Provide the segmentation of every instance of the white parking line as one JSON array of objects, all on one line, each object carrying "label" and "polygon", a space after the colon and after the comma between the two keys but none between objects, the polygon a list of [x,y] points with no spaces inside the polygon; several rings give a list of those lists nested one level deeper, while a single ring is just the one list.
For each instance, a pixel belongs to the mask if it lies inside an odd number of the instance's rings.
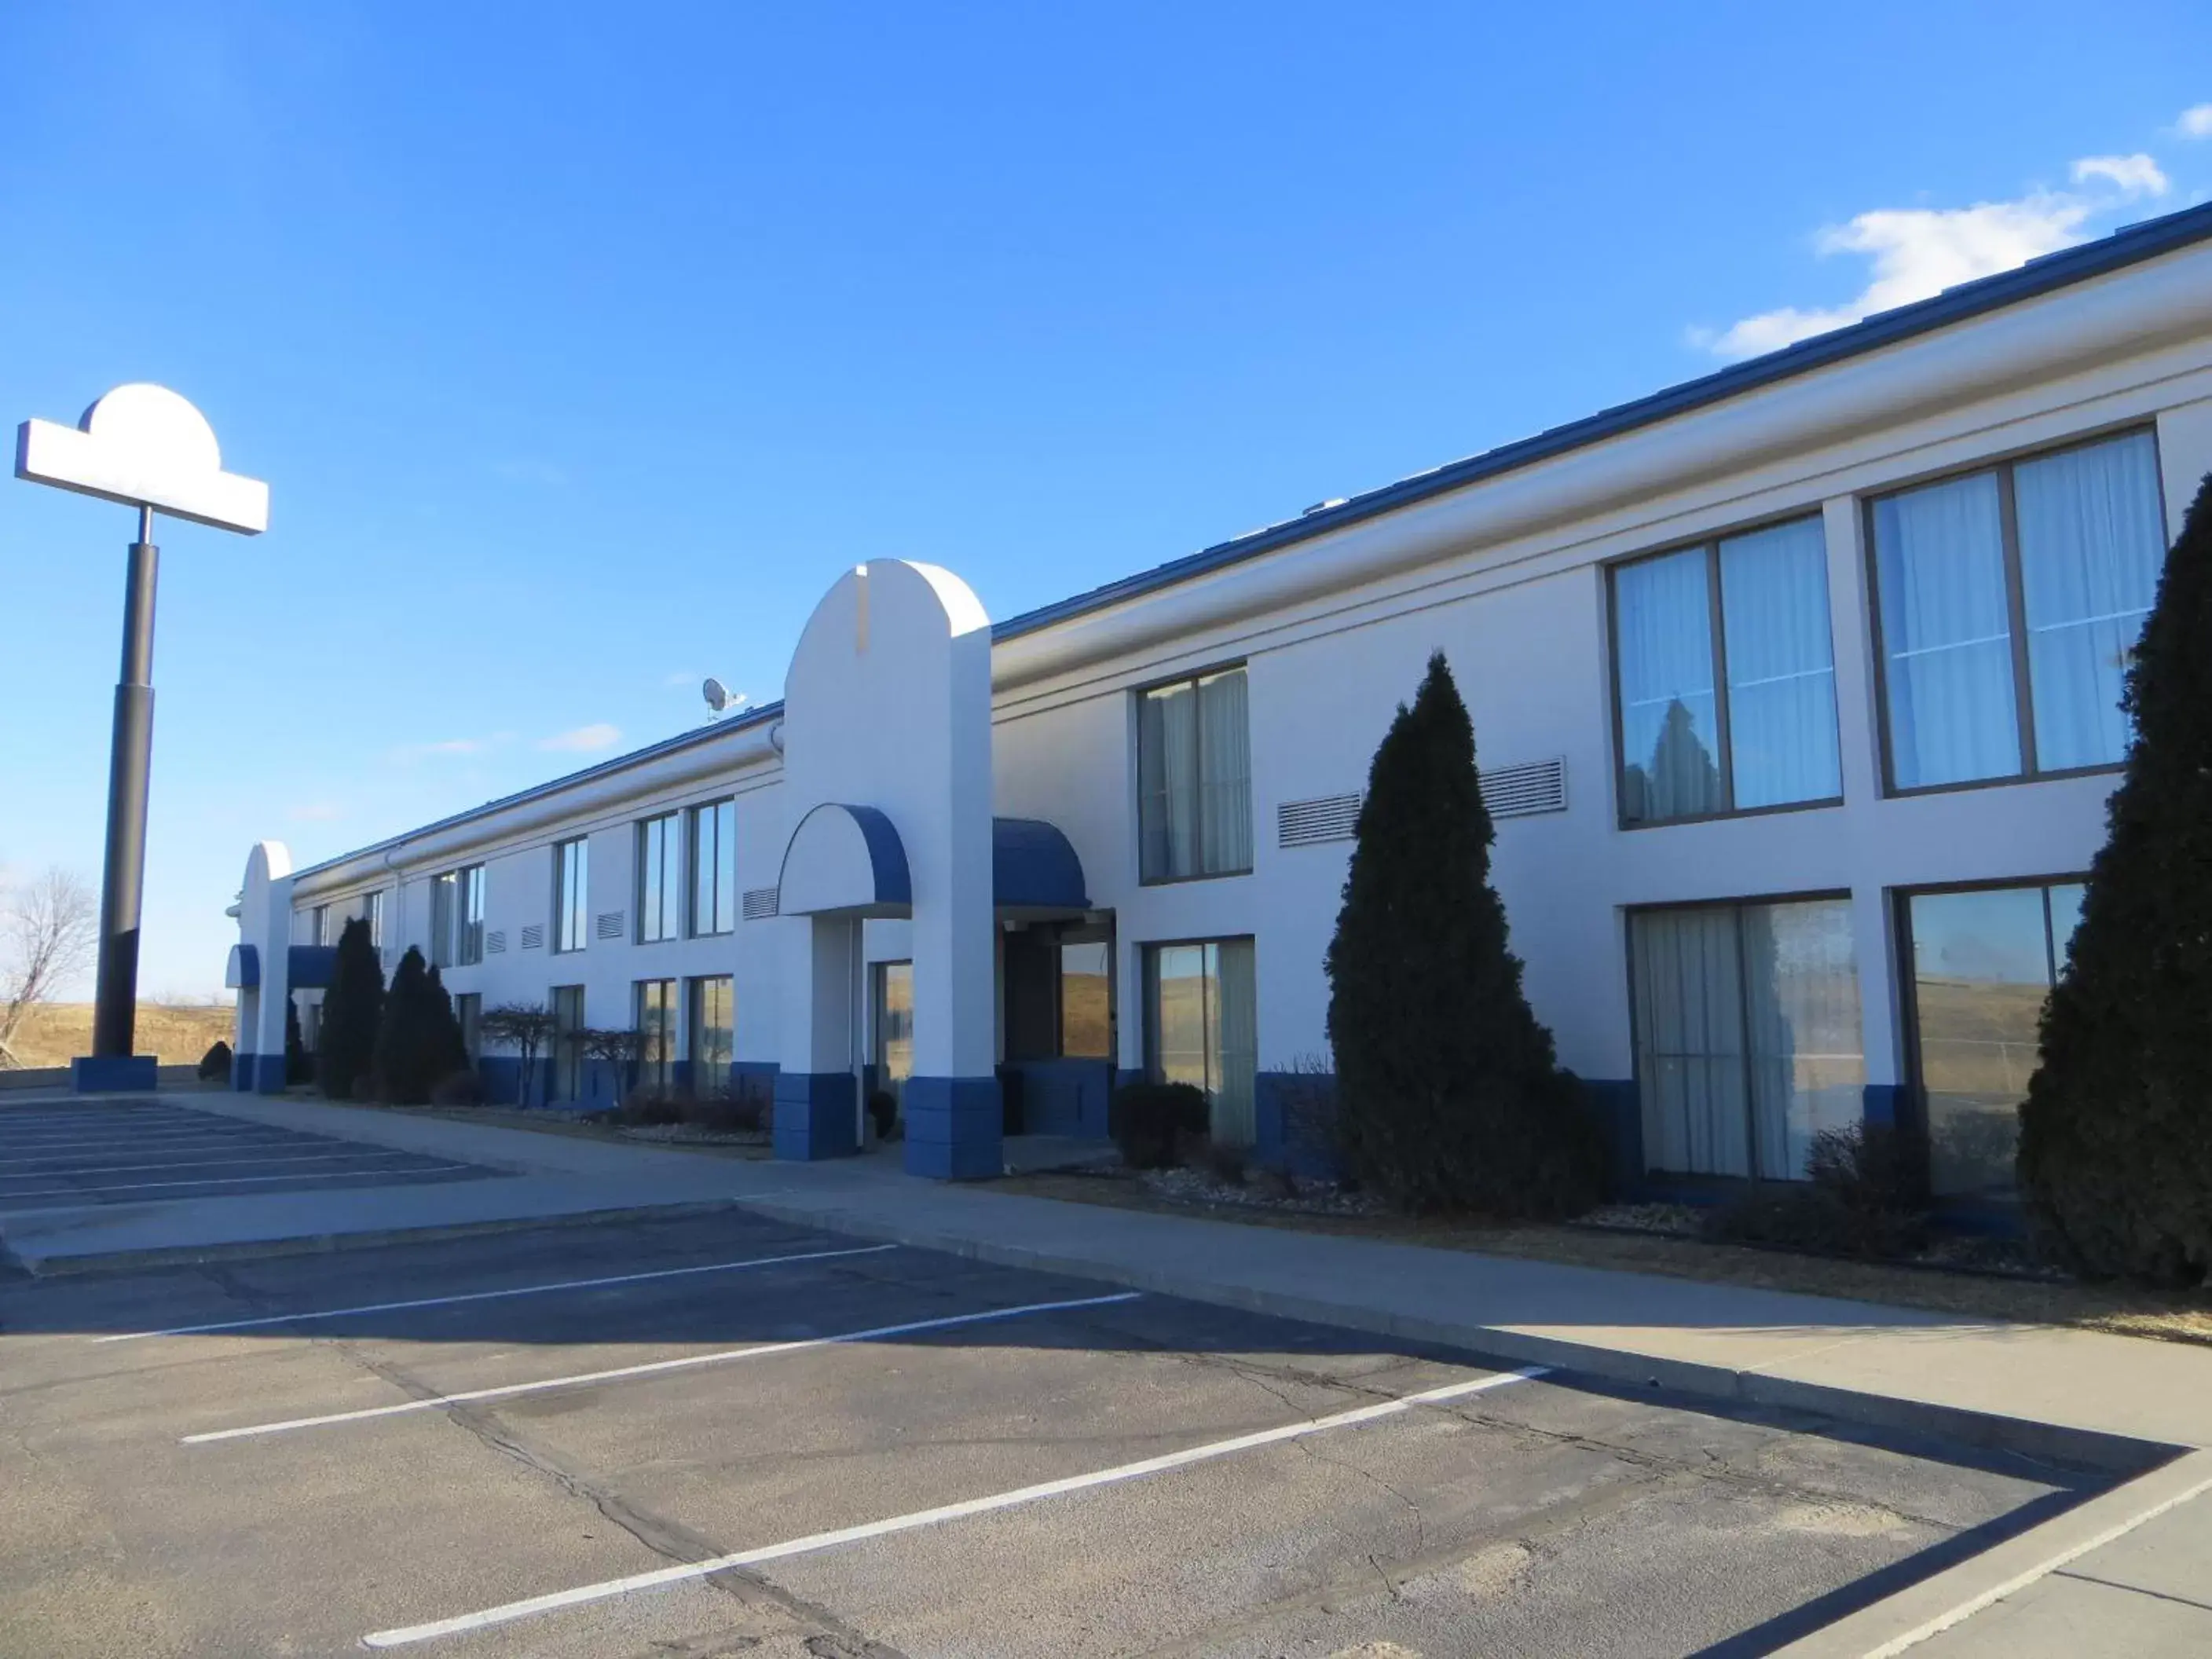
[{"label": "white parking line", "polygon": [[340,1146],[356,1144],[331,1138],[288,1134],[236,1134],[179,1131],[143,1136],[112,1136],[88,1140],[63,1141],[0,1141],[9,1152],[27,1157],[48,1156],[114,1149],[125,1150],[155,1148],[185,1150],[199,1146],[289,1145],[301,1143]]},{"label": "white parking line", "polygon": [[527,1599],[438,1621],[370,1633],[362,1639],[373,1650],[408,1645],[750,1565],[996,1511],[1094,1487],[1118,1483],[1329,1431],[1361,1425],[1419,1407],[1440,1403],[1548,1374],[1549,1367],[1529,1366],[1149,1458],[932,1509]]},{"label": "white parking line", "polygon": [[0,1171],[0,1182],[67,1176],[75,1174],[98,1176],[198,1167],[222,1167],[259,1164],[297,1164],[422,1156],[403,1149],[377,1150],[365,1149],[347,1152],[295,1153],[280,1151],[260,1156],[240,1153],[210,1158],[167,1159],[156,1163],[132,1164],[88,1164],[80,1160],[69,1160],[62,1169],[32,1170],[13,1175]]},{"label": "white parking line", "polygon": [[906,1322],[836,1334],[718,1351],[604,1370],[443,1395],[387,1406],[251,1425],[183,1437],[180,1444],[194,1445],[410,1413],[457,1404],[660,1374],[702,1366],[1005,1320],[1033,1314],[1099,1306],[1135,1300],[1140,1292],[1125,1291],[1088,1297],[1032,1304]]},{"label": "white parking line", "polygon": [[201,1324],[151,1331],[112,1334],[92,1340],[100,1344],[260,1328],[373,1313],[455,1304],[763,1267],[882,1253],[899,1247],[885,1243],[537,1284],[523,1286]]},{"label": "white parking line", "polygon": [[106,1193],[138,1191],[184,1187],[206,1187],[284,1181],[301,1182],[325,1179],[337,1179],[369,1175],[399,1176],[473,1169],[477,1166],[457,1163],[434,1164],[415,1170],[353,1170],[255,1176],[211,1178],[197,1181],[144,1182],[22,1193],[0,1193],[0,1203],[51,1197],[77,1197]]}]

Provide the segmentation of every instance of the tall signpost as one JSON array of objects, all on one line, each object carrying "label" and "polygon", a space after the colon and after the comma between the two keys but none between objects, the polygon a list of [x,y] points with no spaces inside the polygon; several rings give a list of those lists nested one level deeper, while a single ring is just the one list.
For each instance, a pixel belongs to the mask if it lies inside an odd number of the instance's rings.
[{"label": "tall signpost", "polygon": [[267,526],[268,485],[222,471],[216,435],[200,411],[177,393],[148,383],[119,386],[93,404],[75,428],[32,418],[18,428],[15,477],[125,504],[137,509],[137,536],[129,549],[120,674],[115,691],[92,1053],[72,1061],[72,1086],[79,1092],[149,1090],[157,1082],[155,1057],[135,1054],[135,1018],[154,701],[151,677],[158,555],[152,528],[155,512],[246,534],[259,534]]}]

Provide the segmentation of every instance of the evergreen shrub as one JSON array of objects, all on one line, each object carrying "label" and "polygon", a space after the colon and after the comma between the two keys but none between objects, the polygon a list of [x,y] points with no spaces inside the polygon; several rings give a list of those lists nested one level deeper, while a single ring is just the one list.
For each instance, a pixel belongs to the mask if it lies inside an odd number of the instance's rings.
[{"label": "evergreen shrub", "polygon": [[341,931],[331,978],[324,1000],[316,1064],[317,1078],[325,1094],[332,1099],[349,1099],[369,1087],[378,1035],[382,1024],[386,989],[380,960],[365,918],[349,919]]},{"label": "evergreen shrub", "polygon": [[1113,1097],[1111,1116],[1115,1139],[1126,1166],[1138,1170],[1166,1169],[1176,1164],[1183,1137],[1205,1134],[1210,1120],[1209,1102],[1205,1091],[1188,1083],[1158,1083],[1145,1081],[1122,1085]]},{"label": "evergreen shrub", "polygon": [[198,1064],[197,1075],[200,1080],[217,1080],[226,1082],[229,1081],[234,1064],[234,1053],[228,1042],[218,1039],[209,1047]]}]

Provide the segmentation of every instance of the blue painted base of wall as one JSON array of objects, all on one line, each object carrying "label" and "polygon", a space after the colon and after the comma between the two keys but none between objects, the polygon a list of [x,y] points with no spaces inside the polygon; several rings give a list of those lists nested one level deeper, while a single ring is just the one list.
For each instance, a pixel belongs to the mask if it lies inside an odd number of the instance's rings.
[{"label": "blue painted base of wall", "polygon": [[1005,1070],[1020,1074],[1023,1107],[1022,1133],[1103,1139],[1109,1134],[1109,1107],[1115,1087],[1115,1072],[1109,1061],[1101,1060],[1060,1059],[1010,1063]]},{"label": "blue painted base of wall", "polygon": [[1003,1103],[997,1078],[911,1078],[906,1081],[902,1095],[905,1170],[912,1175],[942,1180],[978,1179],[997,1176],[1004,1172]]},{"label": "blue painted base of wall", "polygon": [[1644,1152],[1642,1139],[1640,1095],[1634,1080],[1583,1079],[1583,1085],[1589,1109],[1601,1128],[1607,1152],[1607,1196],[1621,1200],[1638,1192],[1644,1179]]},{"label": "blue painted base of wall", "polygon": [[778,1159],[809,1161],[852,1155],[858,1151],[856,1134],[856,1084],[850,1073],[815,1074],[778,1073],[775,1084],[772,1145]]},{"label": "blue painted base of wall", "polygon": [[158,1060],[152,1055],[128,1056],[76,1057],[70,1063],[70,1088],[75,1093],[133,1092],[155,1091],[158,1084]]},{"label": "blue painted base of wall", "polygon": [[228,1085],[234,1092],[251,1092],[257,1056],[251,1054],[234,1053]]},{"label": "blue painted base of wall", "polygon": [[252,1092],[267,1095],[282,1094],[287,1085],[285,1056],[282,1053],[274,1054],[257,1054],[250,1057],[252,1064],[251,1080],[247,1086]]},{"label": "blue painted base of wall", "polygon": [[1302,1179],[1333,1182],[1341,1177],[1341,1162],[1333,1141],[1334,1079],[1331,1075],[1263,1071],[1255,1075],[1254,1162],[1261,1167],[1285,1170]]},{"label": "blue painted base of wall", "polygon": [[1863,1120],[1869,1124],[1895,1125],[1904,1121],[1915,1107],[1909,1089],[1904,1085],[1893,1084],[1867,1084],[1863,1086]]}]

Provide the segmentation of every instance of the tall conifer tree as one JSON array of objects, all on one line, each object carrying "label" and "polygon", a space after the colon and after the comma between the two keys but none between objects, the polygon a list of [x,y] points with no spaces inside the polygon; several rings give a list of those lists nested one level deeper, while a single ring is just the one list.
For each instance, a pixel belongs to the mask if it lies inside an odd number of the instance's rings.
[{"label": "tall conifer tree", "polygon": [[319,1035],[318,1077],[324,1092],[333,1099],[347,1099],[368,1089],[377,1035],[382,1022],[385,987],[380,957],[364,918],[348,920],[341,932],[330,986],[325,993]]},{"label": "tall conifer tree", "polygon": [[1494,830],[1481,798],[1471,722],[1443,653],[1434,654],[1412,708],[1403,706],[1375,755],[1327,969],[1331,986],[1328,1031],[1336,1064],[1343,1148],[1355,1174],[1407,1208],[1462,1210],[1499,1215],[1571,1213],[1594,1201],[1601,1164],[1577,1081],[1558,1066],[1551,1032],[1536,1019],[1522,989],[1521,961],[1510,951],[1504,908],[1487,878]]},{"label": "tall conifer tree", "polygon": [[2089,1273],[2175,1285],[2202,1284],[2212,1272],[2212,477],[2207,477],[2170,554],[2124,685],[2124,705],[2136,726],[2124,778],[2108,805],[2109,840],[2094,861],[2067,963],[2042,1016],[2040,1062],[2021,1109],[2018,1174],[2033,1226],[2052,1254]]}]

